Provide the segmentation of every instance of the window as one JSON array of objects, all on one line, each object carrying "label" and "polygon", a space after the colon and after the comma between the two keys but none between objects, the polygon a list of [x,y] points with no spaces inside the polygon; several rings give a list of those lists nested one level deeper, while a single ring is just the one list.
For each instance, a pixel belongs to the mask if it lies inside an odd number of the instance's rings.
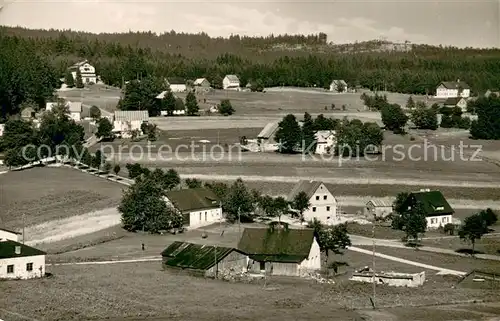
[{"label": "window", "polygon": [[14,265],[7,265],[7,273],[14,273]]},{"label": "window", "polygon": [[318,196],[316,196],[316,200],[319,200],[320,197]]},{"label": "window", "polygon": [[436,218],[432,218],[431,220],[431,224],[436,224]]},{"label": "window", "polygon": [[205,221],[207,221],[207,212],[205,212]]},{"label": "window", "polygon": [[327,195],[324,195],[323,200],[327,200]]},{"label": "window", "polygon": [[260,269],[261,271],[265,271],[265,262],[260,262]]},{"label": "window", "polygon": [[448,218],[447,217],[443,217],[442,220],[443,223],[447,223]]},{"label": "window", "polygon": [[313,212],[316,212],[316,207],[314,207],[312,208]]},{"label": "window", "polygon": [[330,206],[327,206],[326,209],[326,211],[330,211]]},{"label": "window", "polygon": [[202,219],[202,215],[200,211],[199,216],[199,221],[203,220]]},{"label": "window", "polygon": [[26,266],[26,271],[33,271],[33,263],[27,263]]}]

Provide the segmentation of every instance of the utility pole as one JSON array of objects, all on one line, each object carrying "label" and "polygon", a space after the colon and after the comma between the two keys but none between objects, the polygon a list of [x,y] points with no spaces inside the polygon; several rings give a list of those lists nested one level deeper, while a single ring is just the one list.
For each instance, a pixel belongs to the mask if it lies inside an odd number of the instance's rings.
[{"label": "utility pole", "polygon": [[376,293],[376,282],[375,263],[375,227],[376,223],[375,216],[374,214],[374,220],[372,230],[373,249],[372,254],[372,261],[373,281],[373,302],[372,302],[374,309],[375,307]]}]

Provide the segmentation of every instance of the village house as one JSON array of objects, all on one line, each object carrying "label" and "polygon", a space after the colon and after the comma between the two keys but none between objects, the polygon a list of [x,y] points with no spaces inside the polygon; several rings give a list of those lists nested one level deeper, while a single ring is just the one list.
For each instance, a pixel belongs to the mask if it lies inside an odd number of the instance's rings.
[{"label": "village house", "polygon": [[288,196],[288,201],[293,201],[296,196],[301,192],[304,192],[307,196],[311,205],[303,214],[305,221],[310,221],[315,218],[324,224],[329,225],[334,225],[340,223],[340,212],[337,208],[338,202],[322,181],[318,181],[306,180],[302,180],[297,183]]},{"label": "village house", "polygon": [[442,82],[437,86],[436,90],[436,94],[435,98],[452,98],[457,97],[470,98],[470,88],[468,84],[464,82],[462,82],[458,79],[457,81],[448,81]]},{"label": "village house", "polygon": [[175,93],[181,92],[185,92],[187,91],[187,87],[186,82],[184,79],[180,78],[168,78],[166,82],[170,88],[171,91]]},{"label": "village house", "polygon": [[316,143],[315,154],[333,154],[335,145],[336,145],[336,132],[332,130],[327,130],[323,131],[317,131],[315,134]]},{"label": "village house", "polygon": [[347,83],[343,80],[333,80],[330,85],[330,90],[331,92],[340,93],[345,93],[348,91],[348,87]]},{"label": "village house", "polygon": [[240,90],[240,82],[239,78],[235,75],[226,75],[224,78],[222,83],[224,91],[225,90]]},{"label": "village house", "polygon": [[36,115],[36,111],[31,107],[25,107],[21,112],[21,119],[26,120],[24,121],[29,121],[35,119]]},{"label": "village house", "polygon": [[149,123],[149,114],[147,110],[137,110],[135,111],[115,111],[114,116],[113,124],[113,128],[112,132],[118,137],[128,138],[132,136],[132,132],[136,131],[137,132],[142,133],[141,126],[144,123]]},{"label": "village house", "polygon": [[271,152],[278,151],[279,147],[274,138],[279,126],[278,122],[272,122],[274,123],[269,123],[265,125],[265,126],[257,136],[257,142],[259,151],[266,152]]},{"label": "village house", "polygon": [[243,253],[237,249],[203,244],[197,244],[175,241],[161,253],[162,257],[162,265],[164,270],[181,271],[197,276],[212,277],[218,278],[228,274],[240,274],[246,272],[248,257]]},{"label": "village house", "polygon": [[97,77],[95,69],[87,60],[84,61],[76,63],[69,68],[74,79],[76,80],[77,74],[77,70],[79,70],[81,75],[82,81],[85,84],[96,84],[98,80]]},{"label": "village house", "polygon": [[443,226],[449,223],[453,223],[453,217],[454,211],[440,191],[432,191],[428,189],[424,189],[417,192],[411,192],[402,206],[410,211],[418,202],[422,205],[425,212],[428,229],[435,229]]},{"label": "village house", "polygon": [[212,87],[211,86],[210,82],[205,78],[199,78],[195,80],[193,84],[195,87],[208,88]]},{"label": "village house", "polygon": [[[82,103],[80,102],[74,102],[66,101],[66,107],[68,108],[69,116],[72,119],[76,122],[80,122],[82,119]],[[56,102],[47,102],[45,110],[50,112],[53,108],[55,106],[59,103]]]},{"label": "village house", "polygon": [[367,202],[364,209],[364,215],[369,218],[384,218],[392,214],[393,210],[393,207],[391,202],[385,200],[373,199]]},{"label": "village house", "polygon": [[194,229],[209,225],[218,222],[222,221],[222,212],[221,203],[219,199],[211,190],[203,188],[192,188],[188,189],[173,190],[166,192],[166,201],[183,215],[184,222],[184,226],[190,229]]},{"label": "village house", "polygon": [[2,239],[0,242],[0,279],[27,279],[43,277],[45,274],[45,261],[46,253],[37,249],[23,244],[13,240],[6,240]]},{"label": "village house", "polygon": [[266,228],[245,228],[238,245],[238,249],[242,252],[248,255],[248,272],[257,274],[289,276],[302,276],[307,273],[321,269],[321,255],[320,248],[315,238],[313,229],[305,228],[293,229],[286,223],[273,222]]},{"label": "village house", "polygon": [[453,98],[448,98],[444,101],[443,106],[451,108],[458,107],[462,110],[463,114],[467,112],[467,101],[465,98],[461,97],[451,97]]},{"label": "village house", "polygon": [[20,241],[19,239],[21,235],[21,233],[11,230],[3,228],[0,228],[0,241],[5,240],[10,240],[18,242]]}]

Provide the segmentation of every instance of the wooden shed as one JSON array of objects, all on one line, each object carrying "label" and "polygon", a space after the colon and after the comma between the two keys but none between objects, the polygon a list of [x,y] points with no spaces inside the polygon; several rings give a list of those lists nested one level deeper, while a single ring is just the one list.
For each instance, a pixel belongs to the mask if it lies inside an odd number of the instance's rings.
[{"label": "wooden shed", "polygon": [[173,243],[162,252],[162,265],[165,270],[169,270],[183,271],[193,275],[209,277],[218,277],[230,273],[244,273],[246,269],[248,259],[246,255],[237,249],[217,246],[176,241]]}]

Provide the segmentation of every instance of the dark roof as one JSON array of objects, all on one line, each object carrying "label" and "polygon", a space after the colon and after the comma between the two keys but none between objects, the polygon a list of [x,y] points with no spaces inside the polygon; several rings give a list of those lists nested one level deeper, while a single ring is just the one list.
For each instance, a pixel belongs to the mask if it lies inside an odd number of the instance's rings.
[{"label": "dark roof", "polygon": [[[414,192],[410,193],[409,197],[412,203],[420,202],[423,206],[427,216],[434,216],[454,214],[454,211],[449,204],[443,195],[440,191],[421,191],[419,192]],[[439,206],[443,208],[442,210],[438,210]]]},{"label": "dark roof", "polygon": [[170,191],[166,192],[166,196],[173,204],[176,208],[182,212],[187,212],[197,210],[207,209],[212,208],[218,208],[220,205],[220,200],[211,190],[203,188],[193,188],[191,189],[185,189]]},{"label": "dark roof", "polygon": [[[303,191],[304,192],[306,193],[309,199],[312,197],[319,187],[323,184],[321,181],[305,180],[300,180],[294,187],[288,196],[288,201],[292,201],[296,195]],[[328,189],[325,185],[325,187],[328,192]]]},{"label": "dark roof", "polygon": [[177,84],[184,85],[186,84],[186,80],[182,78],[176,77],[169,77],[167,80],[170,85]]},{"label": "dark roof", "polygon": [[[21,243],[10,240],[5,241],[0,241],[0,259],[10,258],[23,257],[41,255],[45,255],[46,253],[42,251],[32,247],[25,245]],[[15,247],[20,245],[21,249],[21,253],[16,255],[15,251]]]},{"label": "dark roof", "polygon": [[453,97],[451,98],[447,98],[444,102],[443,104],[446,105],[451,105],[455,106],[464,98],[460,97]]},{"label": "dark roof", "polygon": [[445,88],[450,89],[470,89],[469,85],[467,83],[460,81],[443,81],[445,82],[441,82],[441,83]]},{"label": "dark roof", "polygon": [[314,240],[314,230],[309,228],[297,229],[290,229],[285,223],[283,227],[253,228],[245,228],[238,245],[238,249],[253,259],[259,261],[266,261],[290,263],[297,263],[301,262],[308,257]]},{"label": "dark roof", "polygon": [[16,231],[7,229],[0,227],[0,230],[11,233],[19,235],[21,235],[21,233]]},{"label": "dark roof", "polygon": [[232,248],[197,244],[175,241],[161,253],[163,257],[170,258],[164,263],[168,266],[182,268],[201,270],[206,270],[214,266],[216,261],[219,262],[236,249]]}]

